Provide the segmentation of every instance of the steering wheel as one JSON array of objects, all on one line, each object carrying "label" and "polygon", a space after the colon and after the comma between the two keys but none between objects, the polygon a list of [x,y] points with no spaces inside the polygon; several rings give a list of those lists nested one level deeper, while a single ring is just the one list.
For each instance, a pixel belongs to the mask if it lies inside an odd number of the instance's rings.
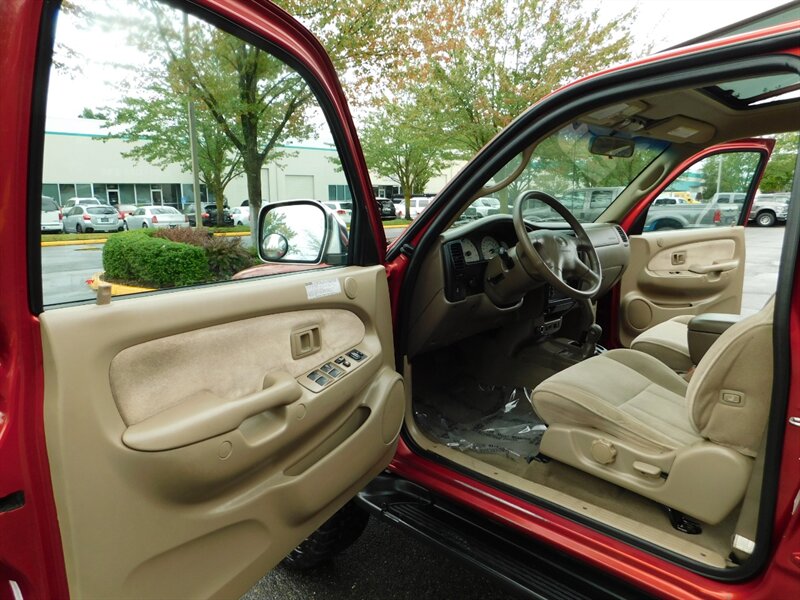
[{"label": "steering wheel", "polygon": [[[570,297],[581,300],[594,298],[599,291],[602,281],[602,271],[597,253],[585,230],[572,214],[556,199],[550,195],[540,191],[528,191],[522,193],[515,202],[513,214],[513,222],[518,240],[517,251],[520,261],[529,275],[541,277],[556,289]],[[528,233],[523,216],[523,208],[529,200],[539,200],[551,208],[567,222],[576,237],[567,235],[562,231],[540,230]],[[588,289],[582,289],[582,284],[575,288],[567,282],[568,278],[577,280],[588,285]]]}]

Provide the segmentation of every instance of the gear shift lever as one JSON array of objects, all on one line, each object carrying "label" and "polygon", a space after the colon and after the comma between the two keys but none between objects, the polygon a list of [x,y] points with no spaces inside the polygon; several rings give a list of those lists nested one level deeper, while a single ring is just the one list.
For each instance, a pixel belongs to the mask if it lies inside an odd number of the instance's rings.
[{"label": "gear shift lever", "polygon": [[583,338],[580,342],[580,356],[583,358],[587,358],[594,355],[596,350],[596,345],[602,334],[602,327],[594,322],[588,329],[582,337]]}]

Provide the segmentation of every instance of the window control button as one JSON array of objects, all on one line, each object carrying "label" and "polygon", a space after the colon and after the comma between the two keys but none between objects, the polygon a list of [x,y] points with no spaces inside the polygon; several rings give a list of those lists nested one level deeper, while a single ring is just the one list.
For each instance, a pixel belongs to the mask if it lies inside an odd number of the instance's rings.
[{"label": "window control button", "polygon": [[361,361],[365,356],[364,354],[359,351],[354,349],[348,352],[347,355],[351,358],[357,361]]},{"label": "window control button", "polygon": [[317,378],[320,377],[321,374],[320,373],[316,371],[312,371],[307,377],[311,380],[316,382]]},{"label": "window control button", "polygon": [[320,376],[316,379],[316,383],[321,386],[322,386],[326,385],[329,381],[330,380],[326,377],[324,376]]},{"label": "window control button", "polygon": [[333,368],[333,366],[329,363],[328,363],[324,365],[319,369],[325,373],[330,373],[330,372]]},{"label": "window control button", "polygon": [[338,377],[344,373],[340,370],[336,368],[334,368],[330,370],[329,375],[333,377]]}]

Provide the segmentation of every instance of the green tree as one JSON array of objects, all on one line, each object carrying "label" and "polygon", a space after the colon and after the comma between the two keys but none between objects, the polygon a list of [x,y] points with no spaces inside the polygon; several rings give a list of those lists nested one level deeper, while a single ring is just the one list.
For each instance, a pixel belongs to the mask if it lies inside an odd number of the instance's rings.
[{"label": "green tree", "polygon": [[92,109],[88,107],[84,107],[78,117],[79,118],[89,119],[106,120],[108,119],[108,113],[104,112],[99,109]]},{"label": "green tree", "polygon": [[719,192],[746,192],[749,188],[755,170],[760,159],[760,154],[756,152],[746,152],[731,152],[715,155],[703,160],[701,167],[701,171],[704,181],[703,199],[709,199]]},{"label": "green tree", "polygon": [[[186,119],[187,105],[183,97],[175,93],[163,75],[151,70],[145,80],[144,87],[138,89],[139,95],[123,97],[120,108],[111,111],[111,118],[107,126],[114,134],[105,139],[120,137],[133,143],[131,149],[122,155],[137,160],[144,160],[163,168],[178,163],[186,172],[191,172],[192,166],[189,133]],[[196,134],[200,180],[205,184],[217,207],[217,225],[223,225],[224,192],[227,186],[234,178],[242,173],[242,161],[228,137],[221,132],[214,119],[201,107],[196,113]],[[197,226],[202,226],[202,219],[197,219]]]},{"label": "green tree", "polygon": [[443,139],[434,135],[417,108],[409,103],[395,103],[386,105],[368,118],[360,136],[366,161],[371,171],[395,181],[402,188],[405,198],[405,217],[410,218],[410,200],[413,194],[422,194],[432,178],[440,173],[447,164],[453,158],[453,154],[446,146]]},{"label": "green tree", "polygon": [[406,80],[425,83],[418,99],[438,121],[439,133],[447,136],[456,149],[467,155],[477,152],[514,118],[530,106],[565,83],[631,57],[631,27],[635,15],[633,11],[622,15],[612,22],[602,23],[597,9],[590,10],[582,0],[475,0],[465,3],[460,0],[441,0],[430,4],[424,26],[417,34],[425,50],[421,59],[407,68]]},{"label": "green tree", "polygon": [[776,144],[760,184],[760,189],[763,193],[782,192],[787,192],[791,190],[800,142],[800,133],[795,132],[780,134],[776,135]]}]

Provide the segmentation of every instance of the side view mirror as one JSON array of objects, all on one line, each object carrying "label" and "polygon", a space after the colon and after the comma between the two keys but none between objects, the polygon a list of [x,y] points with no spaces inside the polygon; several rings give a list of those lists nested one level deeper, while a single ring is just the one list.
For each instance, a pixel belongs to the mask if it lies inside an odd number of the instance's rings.
[{"label": "side view mirror", "polygon": [[258,219],[259,242],[259,257],[266,262],[320,264],[338,265],[347,263],[348,233],[345,225],[336,217],[334,213],[319,203],[307,199],[274,203],[262,207]]}]

